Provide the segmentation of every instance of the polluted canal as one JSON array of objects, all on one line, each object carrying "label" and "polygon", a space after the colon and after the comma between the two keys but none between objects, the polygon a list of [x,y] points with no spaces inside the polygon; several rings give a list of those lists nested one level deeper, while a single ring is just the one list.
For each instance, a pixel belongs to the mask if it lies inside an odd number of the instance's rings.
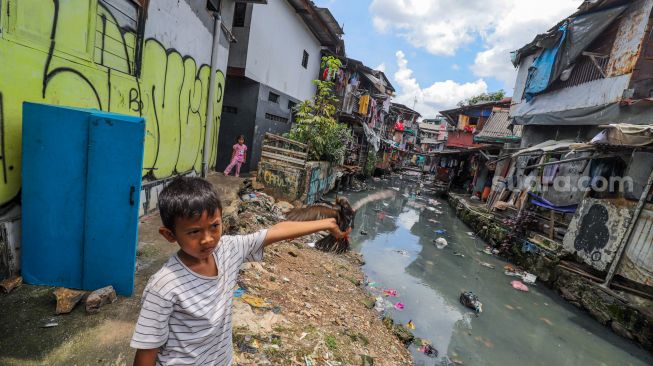
[{"label": "polluted canal", "polygon": [[[363,268],[369,282],[368,288],[384,301],[376,301],[394,321],[405,325],[412,320],[414,336],[429,340],[437,351],[428,356],[414,344],[410,346],[416,365],[619,365],[653,365],[653,357],[636,345],[616,335],[583,312],[562,300],[557,294],[540,284],[528,285],[529,292],[518,291],[510,285],[515,278],[504,275],[504,268],[508,263],[495,256],[484,253],[485,243],[474,235],[464,223],[457,218],[445,200],[426,196],[413,198],[416,184],[394,178],[386,182],[371,183],[378,189],[394,187],[399,190],[396,198],[370,203],[359,210],[352,235],[353,250],[361,252],[366,262]],[[479,317],[459,303],[459,297],[462,291],[473,291],[483,304]],[[346,194],[352,202],[369,195],[370,190]],[[443,247],[443,241],[433,242],[439,238],[446,238],[447,245]]]}]

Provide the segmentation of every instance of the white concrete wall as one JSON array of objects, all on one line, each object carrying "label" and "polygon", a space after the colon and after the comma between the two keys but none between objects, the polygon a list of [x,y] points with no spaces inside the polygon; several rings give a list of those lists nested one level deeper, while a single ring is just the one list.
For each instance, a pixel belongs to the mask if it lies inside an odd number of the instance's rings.
[{"label": "white concrete wall", "polygon": [[[198,22],[198,15],[204,18],[209,16],[206,10],[206,1],[199,2],[204,5],[199,7],[196,1],[182,0],[152,0],[149,5],[148,16],[145,27],[145,39],[155,38],[167,49],[173,48],[183,55],[193,56],[198,65],[205,64],[210,65],[212,37],[212,21]],[[204,13],[196,14],[195,11]]]},{"label": "white concrete wall", "polygon": [[[317,79],[320,67],[320,44],[293,8],[284,0],[268,0],[268,5],[254,5],[252,14],[245,76],[278,90],[296,99],[303,100],[311,98],[315,92],[315,87],[311,81]],[[309,53],[309,61],[306,70],[301,64],[304,49]]]}]

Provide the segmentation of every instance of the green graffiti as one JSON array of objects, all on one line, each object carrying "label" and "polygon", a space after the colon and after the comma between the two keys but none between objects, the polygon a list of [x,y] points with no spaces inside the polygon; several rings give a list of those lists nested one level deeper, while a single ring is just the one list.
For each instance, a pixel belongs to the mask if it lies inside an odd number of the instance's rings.
[{"label": "green graffiti", "polygon": [[[0,21],[0,155],[0,205],[12,201],[20,191],[22,103],[26,101],[98,109],[119,113],[143,116],[146,120],[146,131],[143,175],[157,179],[192,170],[201,171],[209,87],[211,71],[208,65],[197,65],[194,59],[167,48],[154,39],[143,40],[141,61],[136,59],[138,38],[135,31],[121,26],[110,11],[94,0],[22,0],[12,1],[0,0],[0,7],[3,11]],[[215,166],[220,115],[225,79],[222,71],[218,71],[215,80],[216,93],[210,151],[210,166]]]}]

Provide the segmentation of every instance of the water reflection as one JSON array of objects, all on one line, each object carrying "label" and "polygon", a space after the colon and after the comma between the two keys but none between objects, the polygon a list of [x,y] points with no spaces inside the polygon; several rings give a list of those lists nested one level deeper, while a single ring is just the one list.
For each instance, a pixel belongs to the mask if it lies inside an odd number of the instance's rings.
[{"label": "water reflection", "polygon": [[[617,336],[584,313],[565,302],[549,290],[540,285],[531,286],[530,292],[524,293],[516,291],[509,285],[512,278],[503,275],[503,267],[506,263],[495,257],[483,253],[484,243],[474,235],[467,226],[455,217],[455,213],[443,200],[429,201],[429,197],[416,197],[416,186],[408,182],[396,180],[378,184],[379,188],[395,187],[400,190],[395,198],[368,204],[359,211],[356,218],[356,230],[352,236],[353,249],[362,252],[366,260],[364,271],[370,279],[384,287],[397,289],[399,297],[391,302],[401,301],[406,306],[404,311],[388,310],[395,320],[404,324],[411,320],[416,324],[415,335],[432,341],[440,356],[436,359],[429,358],[412,348],[417,364],[434,365],[461,363],[467,365],[653,365],[653,357],[633,344]],[[483,301],[483,313],[478,317],[458,302],[460,292],[472,289]],[[444,237],[449,245],[438,250],[432,241],[439,237]],[[369,192],[362,192],[349,195],[353,202]],[[486,262],[497,267],[492,269],[481,266],[479,262]]]}]

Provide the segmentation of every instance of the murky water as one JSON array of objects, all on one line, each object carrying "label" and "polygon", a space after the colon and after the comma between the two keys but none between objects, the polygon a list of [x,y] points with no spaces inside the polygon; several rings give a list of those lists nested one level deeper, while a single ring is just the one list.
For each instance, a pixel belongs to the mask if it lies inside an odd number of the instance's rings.
[{"label": "murky water", "polygon": [[[359,211],[352,239],[354,250],[361,251],[367,262],[363,269],[370,281],[375,282],[377,287],[397,289],[398,297],[385,297],[392,303],[401,302],[406,305],[403,311],[392,309],[386,310],[396,321],[405,324],[411,319],[415,326],[414,334],[418,337],[429,339],[439,352],[439,358],[430,358],[411,347],[417,365],[446,365],[450,364],[479,365],[653,365],[653,356],[632,343],[616,335],[542,285],[532,285],[529,292],[519,292],[511,287],[510,282],[515,279],[504,274],[503,268],[507,263],[496,257],[483,253],[484,242],[469,233],[470,229],[456,217],[454,212],[445,201],[440,199],[438,204],[429,203],[427,199],[411,199],[410,194],[416,187],[402,179],[385,183],[377,183],[379,187],[400,187],[400,194],[394,199],[369,204]],[[477,317],[458,302],[462,290],[471,290],[478,295],[483,304],[483,313]],[[443,236],[449,244],[438,250],[432,240]],[[350,200],[355,201],[369,192],[349,194]],[[482,266],[480,262],[492,263],[497,268],[493,269]],[[444,234],[436,234],[436,230],[445,230]],[[368,234],[361,235],[361,229]]]}]

